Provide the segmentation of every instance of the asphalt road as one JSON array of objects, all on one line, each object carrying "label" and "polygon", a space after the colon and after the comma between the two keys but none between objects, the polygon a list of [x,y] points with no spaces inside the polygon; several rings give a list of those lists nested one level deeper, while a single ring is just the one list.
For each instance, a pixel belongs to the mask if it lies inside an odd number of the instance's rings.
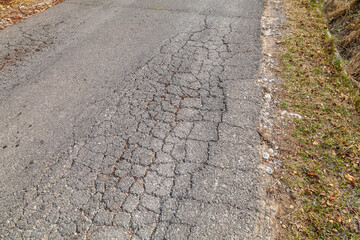
[{"label": "asphalt road", "polygon": [[261,239],[254,230],[258,220],[261,178],[258,168],[260,161],[258,150],[260,139],[257,133],[261,103],[261,92],[255,81],[261,57],[260,21],[263,5],[262,0],[122,0],[68,0],[58,5],[0,32],[0,52],[3,68],[0,72],[0,238],[13,239]]}]

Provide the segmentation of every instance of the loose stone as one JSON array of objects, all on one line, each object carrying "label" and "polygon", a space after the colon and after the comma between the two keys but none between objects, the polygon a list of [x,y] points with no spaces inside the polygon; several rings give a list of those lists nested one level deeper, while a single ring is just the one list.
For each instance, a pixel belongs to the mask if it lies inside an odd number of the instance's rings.
[{"label": "loose stone", "polygon": [[266,171],[265,169],[266,173],[268,173],[270,175],[274,174],[273,173],[273,169],[270,167],[266,167]]}]

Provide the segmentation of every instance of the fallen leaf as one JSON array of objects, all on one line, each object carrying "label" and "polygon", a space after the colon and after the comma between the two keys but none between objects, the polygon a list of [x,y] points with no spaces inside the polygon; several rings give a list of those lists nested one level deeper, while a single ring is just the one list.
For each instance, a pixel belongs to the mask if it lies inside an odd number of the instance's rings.
[{"label": "fallen leaf", "polygon": [[330,200],[327,200],[326,202],[326,206],[327,205],[330,207],[334,205],[333,202],[332,204]]},{"label": "fallen leaf", "polygon": [[338,223],[341,223],[342,221],[342,219],[340,215],[338,213],[336,217],[337,218],[335,218]]},{"label": "fallen leaf", "polygon": [[330,195],[329,198],[330,201],[332,202],[336,199],[338,195]]},{"label": "fallen leaf", "polygon": [[307,175],[317,178],[319,178],[319,176],[313,173],[309,172],[308,171]]},{"label": "fallen leaf", "polygon": [[345,174],[344,176],[346,180],[348,180],[351,184],[353,189],[354,187],[355,189],[355,178],[349,174]]},{"label": "fallen leaf", "polygon": [[310,195],[312,195],[312,192],[307,189],[304,190],[305,194]]},{"label": "fallen leaf", "polygon": [[355,181],[355,178],[349,174],[345,174],[344,176],[346,180],[351,181],[349,182]]}]

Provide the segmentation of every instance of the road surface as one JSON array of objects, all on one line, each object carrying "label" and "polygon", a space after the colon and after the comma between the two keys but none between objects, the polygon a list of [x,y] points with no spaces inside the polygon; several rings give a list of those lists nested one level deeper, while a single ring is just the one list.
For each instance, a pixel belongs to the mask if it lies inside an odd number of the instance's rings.
[{"label": "road surface", "polygon": [[0,32],[0,53],[3,58],[0,76],[0,237],[6,239],[262,239],[255,230],[260,209],[260,195],[261,175],[258,169],[260,162],[258,150],[260,139],[257,131],[261,106],[261,92],[256,82],[261,55],[260,22],[263,5],[262,0],[147,0],[67,0],[58,5]]}]

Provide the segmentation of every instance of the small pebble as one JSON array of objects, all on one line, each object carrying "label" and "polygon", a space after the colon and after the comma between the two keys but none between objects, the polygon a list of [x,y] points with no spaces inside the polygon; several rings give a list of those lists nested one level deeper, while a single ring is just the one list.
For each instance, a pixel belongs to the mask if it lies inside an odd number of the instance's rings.
[{"label": "small pebble", "polygon": [[270,148],[268,151],[271,156],[273,156],[274,152],[274,150]]},{"label": "small pebble", "polygon": [[267,158],[268,160],[270,156],[269,153],[266,152],[263,154],[263,158],[267,160]]},{"label": "small pebble", "polygon": [[266,171],[265,169],[266,173],[268,173],[270,175],[274,174],[273,173],[273,169],[270,167],[266,167]]}]

